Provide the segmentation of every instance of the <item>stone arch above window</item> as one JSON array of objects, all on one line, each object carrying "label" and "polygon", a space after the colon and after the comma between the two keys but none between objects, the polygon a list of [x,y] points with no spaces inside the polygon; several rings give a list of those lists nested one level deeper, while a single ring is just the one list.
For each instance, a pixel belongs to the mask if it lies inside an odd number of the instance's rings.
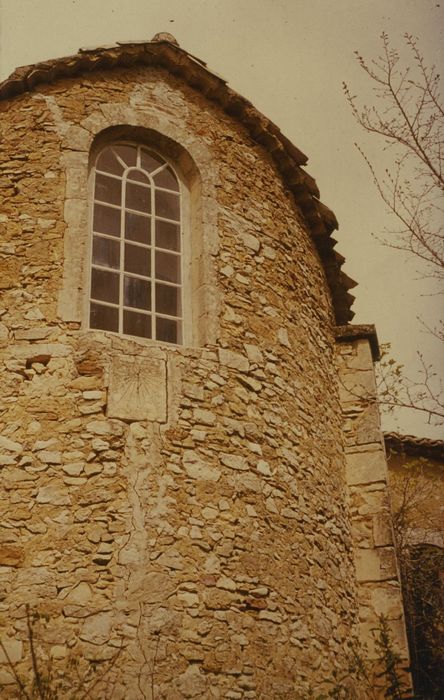
[{"label": "stone arch above window", "polygon": [[182,344],[183,332],[182,291],[183,287],[182,210],[182,187],[173,167],[161,156],[143,145],[129,142],[116,142],[102,149],[96,159],[94,167],[89,324],[90,328],[178,344]]}]

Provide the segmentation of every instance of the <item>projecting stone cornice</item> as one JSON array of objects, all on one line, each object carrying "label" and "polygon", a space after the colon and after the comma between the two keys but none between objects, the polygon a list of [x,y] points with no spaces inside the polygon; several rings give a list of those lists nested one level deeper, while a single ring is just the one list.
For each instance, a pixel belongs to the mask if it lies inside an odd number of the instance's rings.
[{"label": "projecting stone cornice", "polygon": [[380,352],[379,343],[375,327],[373,324],[349,324],[345,325],[338,325],[335,329],[335,335],[337,342],[350,342],[363,339],[368,340],[372,355],[373,361],[379,361],[380,357]]},{"label": "projecting stone cornice", "polygon": [[12,75],[0,84],[0,100],[6,100],[34,90],[39,84],[47,84],[65,78],[73,78],[93,72],[140,65],[160,67],[181,78],[191,87],[219,105],[245,127],[252,139],[269,152],[304,217],[323,264],[332,297],[337,325],[347,324],[354,316],[351,307],[355,298],[348,291],[357,284],[340,270],[345,258],[334,250],[337,241],[330,234],[339,227],[334,213],[319,200],[319,192],[315,180],[301,167],[307,163],[307,157],[282,134],[277,126],[262,114],[248,101],[229,87],[224,79],[208,69],[206,64],[179,47],[172,35],[158,34],[150,41],[138,41],[120,42],[111,45],[80,49],[76,55],[56,59],[18,68]]}]

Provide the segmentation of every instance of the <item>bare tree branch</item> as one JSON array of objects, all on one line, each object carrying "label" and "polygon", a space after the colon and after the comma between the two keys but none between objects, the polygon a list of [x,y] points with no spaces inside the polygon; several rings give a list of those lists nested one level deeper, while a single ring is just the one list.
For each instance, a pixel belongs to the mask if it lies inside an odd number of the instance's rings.
[{"label": "bare tree branch", "polygon": [[442,384],[432,366],[427,364],[421,353],[417,353],[419,365],[418,379],[414,381],[409,379],[405,376],[403,366],[387,356],[390,346],[383,346],[383,355],[378,368],[377,377],[378,402],[383,410],[389,410],[397,408],[413,409],[426,415],[428,424],[441,424],[444,420],[444,394]]},{"label": "bare tree branch", "polygon": [[[397,226],[392,230],[386,229],[382,242],[393,249],[407,252],[419,262],[421,275],[431,277],[440,283],[440,289],[444,291],[444,177],[443,166],[444,144],[444,107],[440,91],[440,77],[434,65],[428,67],[419,48],[417,39],[407,32],[404,36],[407,58],[392,46],[386,33],[382,33],[382,55],[369,61],[355,51],[357,59],[372,86],[374,98],[370,105],[361,104],[345,83],[344,92],[355,119],[366,133],[378,136],[382,145],[381,159],[371,160],[361,147],[355,143],[367,165],[378,193]],[[403,368],[392,360],[382,359],[379,370],[379,400],[381,407],[390,410],[397,408],[413,409],[426,415],[429,423],[440,424],[444,419],[444,402],[443,387],[432,367],[419,352],[418,379],[412,380],[405,376]],[[430,333],[442,341],[444,336],[439,326]]]},{"label": "bare tree branch", "polygon": [[410,65],[403,66],[400,53],[390,45],[388,36],[383,32],[382,37],[383,52],[377,59],[368,62],[356,51],[356,57],[363,70],[373,83],[375,97],[374,104],[360,106],[348,86],[344,83],[344,91],[357,123],[368,133],[382,137],[384,151],[391,153],[392,166],[383,170],[371,162],[362,149],[358,147],[370,170],[372,178],[383,201],[401,225],[383,241],[388,246],[408,252],[426,263],[433,276],[443,280],[444,258],[444,233],[442,228],[444,205],[444,184],[443,163],[444,141],[444,110],[440,93],[440,77],[434,66],[427,67],[419,50],[417,39],[405,33],[404,40],[411,57]]}]

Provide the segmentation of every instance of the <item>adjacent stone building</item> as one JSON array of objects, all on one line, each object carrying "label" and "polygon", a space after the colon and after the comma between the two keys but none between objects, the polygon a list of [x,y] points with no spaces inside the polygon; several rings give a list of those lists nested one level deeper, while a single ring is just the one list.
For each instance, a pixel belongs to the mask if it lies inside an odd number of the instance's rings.
[{"label": "adjacent stone building", "polygon": [[403,590],[403,596],[409,643],[412,673],[415,691],[419,697],[440,698],[444,695],[444,504],[443,499],[444,487],[444,441],[425,439],[388,432],[385,437],[389,471],[389,488],[392,505],[392,514],[398,545],[398,558]]},{"label": "adjacent stone building", "polygon": [[[78,660],[81,679],[95,666],[93,698],[301,698],[322,693],[326,681],[347,672],[351,653],[364,641],[373,657],[372,631],[381,612],[389,618],[400,653],[405,654],[403,618],[388,507],[384,445],[375,404],[359,400],[359,392],[375,393],[373,363],[379,353],[373,326],[351,326],[352,281],[340,270],[344,259],[334,251],[335,216],[320,201],[315,181],[303,169],[307,158],[281,134],[277,127],[166,34],[152,40],[82,50],[75,56],[19,69],[0,86],[1,267],[0,350],[0,463],[2,471],[0,557],[2,650],[0,676],[4,697],[14,697],[18,688],[6,656],[24,678],[30,669],[26,605],[41,615],[37,652],[72,689],[72,660]],[[347,674],[356,697],[366,697],[364,686]]]}]

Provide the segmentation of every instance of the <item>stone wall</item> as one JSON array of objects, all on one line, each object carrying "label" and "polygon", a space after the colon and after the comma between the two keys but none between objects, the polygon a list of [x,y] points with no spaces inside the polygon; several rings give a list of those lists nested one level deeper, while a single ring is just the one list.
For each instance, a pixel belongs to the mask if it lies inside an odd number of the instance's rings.
[{"label": "stone wall", "polygon": [[367,647],[369,660],[378,658],[378,651],[375,647],[375,632],[380,627],[379,616],[384,615],[389,622],[394,646],[403,659],[408,660],[408,656],[403,608],[394,544],[390,506],[387,464],[376,399],[376,389],[371,344],[368,337],[348,337],[346,333],[338,337],[338,360],[341,400],[343,408],[347,482],[357,583],[358,587],[360,642]]},{"label": "stone wall", "polygon": [[[0,146],[3,207],[1,215],[1,371],[0,461],[3,480],[0,561],[2,637],[21,674],[28,672],[26,605],[50,618],[40,631],[40,652],[50,655],[59,669],[76,657],[82,666],[112,658],[103,680],[95,686],[95,697],[132,698],[301,698],[346,666],[355,628],[355,580],[343,476],[342,421],[338,398],[331,306],[322,267],[293,201],[265,152],[227,115],[162,70],[134,67],[61,80],[0,104],[2,135]],[[207,324],[192,347],[173,347],[86,330],[82,308],[87,272],[88,155],[95,138],[107,128],[123,125],[150,130],[149,144],[156,131],[187,152],[200,181],[191,201],[201,248],[196,264],[203,284],[194,286],[192,303]],[[381,584],[380,567],[393,566],[386,531],[375,526],[378,539],[370,578],[358,563],[362,610],[379,586],[398,596],[392,573]],[[351,486],[354,513],[383,500],[383,489],[365,479]],[[15,695],[13,678],[3,662],[0,673],[6,697]]]}]

